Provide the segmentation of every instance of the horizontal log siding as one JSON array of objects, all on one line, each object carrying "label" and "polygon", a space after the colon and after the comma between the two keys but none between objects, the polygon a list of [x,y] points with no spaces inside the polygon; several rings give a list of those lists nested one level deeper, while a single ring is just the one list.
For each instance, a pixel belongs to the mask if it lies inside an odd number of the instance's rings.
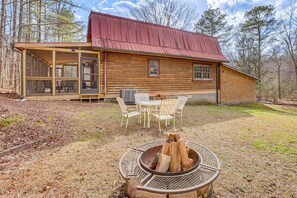
[{"label": "horizontal log siding", "polygon": [[105,70],[104,66],[105,68],[104,61],[105,59],[104,52],[102,53],[100,53],[100,69],[99,73],[100,83],[100,94],[104,94],[105,93],[104,90],[105,92],[104,87],[104,68]]},{"label": "horizontal log siding", "polygon": [[[107,94],[119,94],[119,90],[125,88],[133,88],[147,92],[163,92],[176,91],[178,95],[178,91],[194,91],[216,89],[216,75],[215,64],[212,64],[211,75],[212,80],[201,80],[193,81],[193,60],[187,60],[171,58],[155,57],[141,55],[117,53],[113,52],[107,52]],[[152,58],[160,60],[160,77],[148,77],[148,60]]]},{"label": "horizontal log siding", "polygon": [[223,66],[221,68],[221,103],[226,104],[232,104],[244,102],[252,102],[256,100],[255,91],[255,79]]}]

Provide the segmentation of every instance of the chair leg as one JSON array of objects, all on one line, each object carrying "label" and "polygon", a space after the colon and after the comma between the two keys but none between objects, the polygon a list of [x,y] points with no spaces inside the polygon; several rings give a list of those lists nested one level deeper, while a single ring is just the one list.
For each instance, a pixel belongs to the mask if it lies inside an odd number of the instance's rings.
[{"label": "chair leg", "polygon": [[142,127],[146,128],[146,112],[144,112],[144,126]]},{"label": "chair leg", "polygon": [[141,121],[142,117],[140,112],[139,121],[138,123],[141,124]]},{"label": "chair leg", "polygon": [[121,126],[120,124],[121,128],[123,125],[123,116],[121,119]]},{"label": "chair leg", "polygon": [[183,111],[181,111],[180,115],[181,113],[181,124],[183,124]]},{"label": "chair leg", "polygon": [[173,121],[174,127],[174,132],[176,130],[175,123],[175,114],[174,117]]},{"label": "chair leg", "polygon": [[127,117],[126,123],[125,132],[126,132],[128,126],[128,122],[129,118]]},{"label": "chair leg", "polygon": [[161,133],[161,132],[160,119],[158,119],[159,129],[159,133]]}]

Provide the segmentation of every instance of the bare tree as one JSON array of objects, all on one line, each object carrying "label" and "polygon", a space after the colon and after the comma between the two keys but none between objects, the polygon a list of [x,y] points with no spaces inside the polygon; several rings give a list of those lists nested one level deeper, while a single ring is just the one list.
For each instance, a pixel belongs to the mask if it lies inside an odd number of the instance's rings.
[{"label": "bare tree", "polygon": [[6,0],[2,0],[1,3],[1,10],[0,27],[0,86],[2,86],[3,78],[2,80],[2,76],[3,70],[2,72],[3,55],[3,42],[5,34],[6,20]]},{"label": "bare tree", "polygon": [[131,7],[130,10],[131,15],[136,19],[143,21],[162,25],[182,29],[192,29],[195,21],[197,17],[196,10],[195,6],[188,2],[181,0],[145,0]]},{"label": "bare tree", "polygon": [[293,66],[295,70],[295,82],[297,86],[297,33],[297,20],[296,11],[297,9],[295,5],[292,1],[292,5],[290,5],[286,13],[286,15],[281,21],[281,29],[279,35],[279,36],[283,41],[285,44],[287,53],[288,53],[292,61]]},{"label": "bare tree", "polygon": [[278,89],[277,87],[278,93],[278,98],[280,99],[282,98],[281,89],[281,70],[283,62],[283,60],[282,62],[283,56],[285,54],[281,53],[281,52],[280,48],[276,48],[276,47],[272,49],[272,55],[271,60],[276,64],[277,74],[277,83]]},{"label": "bare tree", "polygon": [[253,37],[253,46],[255,46],[253,54],[254,54],[253,61],[255,74],[257,78],[258,92],[260,96],[262,89],[263,68],[265,61],[265,57],[268,46],[271,46],[273,42],[273,36],[275,31],[278,27],[278,23],[275,17],[275,7],[271,6],[258,6],[253,8],[245,13],[245,21],[241,25],[241,32],[248,33]]}]

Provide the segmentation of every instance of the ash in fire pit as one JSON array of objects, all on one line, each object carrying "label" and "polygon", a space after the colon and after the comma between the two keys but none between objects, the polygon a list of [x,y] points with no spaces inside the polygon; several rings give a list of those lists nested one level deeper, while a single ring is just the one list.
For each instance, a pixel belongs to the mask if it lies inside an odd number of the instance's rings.
[{"label": "ash in fire pit", "polygon": [[140,158],[140,162],[144,169],[155,174],[164,175],[172,175],[183,174],[189,172],[194,169],[199,165],[200,161],[199,153],[192,149],[185,147],[185,140],[181,138],[179,134],[169,133],[171,134],[166,134],[166,141],[163,145],[150,148],[144,152],[142,154]]}]

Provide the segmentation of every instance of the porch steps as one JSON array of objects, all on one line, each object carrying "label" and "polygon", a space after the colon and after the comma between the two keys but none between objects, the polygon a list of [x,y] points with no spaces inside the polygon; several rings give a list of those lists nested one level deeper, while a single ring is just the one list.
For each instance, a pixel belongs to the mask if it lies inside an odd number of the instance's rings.
[{"label": "porch steps", "polygon": [[101,98],[105,97],[101,94],[80,94],[80,101],[82,102],[84,100],[89,100],[90,103],[92,99],[97,99],[99,102],[100,98]]}]

